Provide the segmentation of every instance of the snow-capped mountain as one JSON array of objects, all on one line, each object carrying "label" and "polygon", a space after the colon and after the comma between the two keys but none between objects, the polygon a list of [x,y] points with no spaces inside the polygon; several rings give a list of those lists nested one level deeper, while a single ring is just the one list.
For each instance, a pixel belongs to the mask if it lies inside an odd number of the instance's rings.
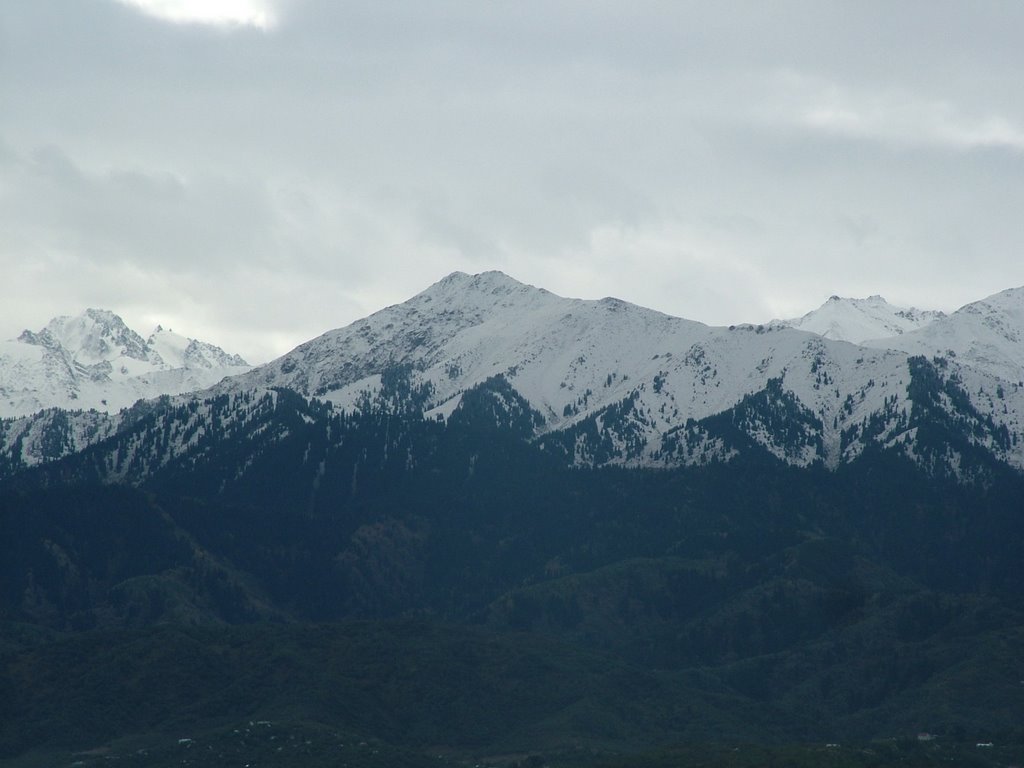
[{"label": "snow-capped mountain", "polygon": [[[741,421],[745,437],[788,462],[802,465],[820,461],[832,466],[856,457],[869,441],[889,446],[914,434],[910,385],[915,374],[908,353],[880,348],[867,348],[779,325],[717,328],[670,316],[610,298],[594,301],[562,298],[494,272],[475,275],[455,273],[406,302],[314,339],[275,361],[222,384],[233,392],[259,387],[286,387],[350,410],[380,389],[382,373],[396,366],[408,367],[416,385],[429,391],[426,416],[445,418],[459,405],[461,394],[500,373],[543,419],[541,443],[560,444],[573,462],[666,465],[722,460],[740,449],[741,440],[727,440],[701,422],[728,412]],[[993,370],[963,370],[955,359],[937,374],[948,388],[969,377],[975,411],[968,419],[985,424],[973,439],[980,444],[994,444],[990,432],[1001,425],[1016,435],[1024,408],[1024,393],[1015,379],[1005,381]],[[868,318],[865,307],[874,306],[875,325],[863,320],[860,330],[921,323],[934,315],[884,308],[884,301],[838,302]],[[997,448],[1002,458],[1024,466],[1024,443]]]},{"label": "snow-capped mountain", "polygon": [[[276,396],[286,389],[330,404],[336,414],[400,413],[402,417],[449,422],[470,400],[478,411],[481,397],[492,398],[494,423],[526,424],[526,436],[540,448],[577,465],[672,466],[725,462],[745,453],[766,454],[793,465],[835,467],[855,460],[870,448],[899,452],[928,469],[968,479],[982,473],[991,460],[1024,469],[1024,386],[1021,382],[1019,336],[1024,330],[1019,291],[1009,291],[894,338],[908,345],[896,350],[893,339],[865,347],[778,324],[711,327],[609,298],[594,301],[559,297],[494,271],[476,275],[454,273],[407,301],[309,341],[273,362],[224,380],[208,391],[102,418],[52,411],[0,425],[1,458],[14,467],[50,460],[116,436],[108,452],[91,464],[104,476],[126,482],[175,460],[196,467],[233,433],[286,439],[292,428],[264,421],[293,400]],[[130,338],[118,342],[122,359],[143,349]],[[977,346],[980,327],[991,332],[985,346]],[[243,476],[250,461],[243,458],[232,473]],[[290,416],[309,424],[320,416]],[[330,427],[317,439],[330,441]],[[240,443],[231,454],[245,457]]]},{"label": "snow-capped mountain", "polygon": [[673,317],[612,298],[594,301],[564,298],[516,281],[497,271],[476,275],[455,273],[407,301],[313,340],[273,362],[224,383],[224,388],[284,387],[349,408],[380,385],[380,372],[397,365],[409,366],[432,391],[430,415],[447,415],[458,405],[460,393],[500,373],[544,417],[548,431],[566,427],[638,393],[643,411],[651,410],[651,429],[665,431],[688,419],[701,419],[729,408],[745,396],[762,389],[769,378],[788,376],[804,398],[831,415],[834,394],[822,392],[837,372],[826,375],[825,368],[841,366],[848,384],[858,390],[875,389],[879,404],[886,398],[890,378],[895,387],[905,355],[834,345],[815,336],[785,328],[741,326],[731,330]]},{"label": "snow-capped mountain", "polygon": [[15,340],[0,343],[0,417],[25,416],[47,408],[75,409],[114,412],[140,399],[192,391],[209,387],[225,377],[247,371],[250,366],[238,355],[230,355],[214,345],[188,338],[159,327],[146,339],[128,327],[119,316],[107,310],[89,309],[79,315],[56,317],[38,332],[26,330]]},{"label": "snow-capped mountain", "polygon": [[771,326],[785,326],[814,333],[825,338],[862,344],[865,340],[896,336],[923,328],[945,315],[940,311],[896,307],[877,294],[864,299],[844,298],[833,295],[820,307],[798,318],[772,321]]}]

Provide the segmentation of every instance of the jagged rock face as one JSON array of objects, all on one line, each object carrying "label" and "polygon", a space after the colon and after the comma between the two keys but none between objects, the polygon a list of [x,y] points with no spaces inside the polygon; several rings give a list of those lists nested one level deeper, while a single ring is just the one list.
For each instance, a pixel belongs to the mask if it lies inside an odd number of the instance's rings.
[{"label": "jagged rock face", "polygon": [[118,315],[106,310],[89,309],[79,315],[56,317],[37,333],[26,329],[15,341],[0,343],[0,417],[26,416],[47,408],[84,409],[112,412],[132,404],[138,399],[193,391],[210,386],[224,377],[248,370],[249,366],[238,355],[230,355],[214,345],[184,337],[158,327],[147,340],[128,327]]},{"label": "jagged rock face", "polygon": [[52,319],[43,331],[76,360],[86,365],[92,362],[106,362],[122,357],[142,361],[148,360],[146,342],[127,326],[120,317],[109,311],[97,309],[88,309],[81,315],[73,317],[64,316]]}]

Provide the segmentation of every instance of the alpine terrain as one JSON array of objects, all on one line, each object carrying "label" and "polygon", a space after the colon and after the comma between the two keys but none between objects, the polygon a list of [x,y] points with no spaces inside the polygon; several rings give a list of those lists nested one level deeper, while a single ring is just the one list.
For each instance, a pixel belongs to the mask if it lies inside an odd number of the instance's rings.
[{"label": "alpine terrain", "polygon": [[[199,398],[228,397],[239,403],[284,389],[352,413],[380,401],[386,376],[401,372],[416,395],[416,411],[427,419],[446,419],[460,406],[464,393],[495,379],[503,381],[532,417],[531,439],[577,466],[611,465],[665,467],[724,462],[744,451],[764,452],[793,465],[837,467],[854,459],[868,447],[892,448],[937,471],[969,476],[980,454],[1019,469],[1023,468],[1024,356],[1024,290],[1008,291],[943,317],[907,311],[920,328],[859,346],[775,323],[757,326],[709,327],[610,298],[597,301],[565,299],[494,272],[471,276],[456,272],[409,300],[306,343],[275,361],[224,381]],[[120,404],[126,405],[125,389],[145,384],[169,394],[242,362],[194,342],[175,358],[168,354],[167,332],[158,332],[145,344],[108,318],[102,336],[85,344],[71,333],[75,365],[65,346],[33,348],[40,370],[63,365],[71,398],[95,380],[122,384]],[[105,416],[87,412],[42,413],[6,424],[3,435],[9,464],[24,467],[77,451],[122,429],[134,410]],[[877,297],[859,302],[833,299],[803,320],[842,337],[897,326],[902,315]],[[177,442],[168,435],[153,463],[194,450],[195,441]],[[161,353],[181,364],[163,378],[153,373],[128,376],[133,369],[165,365]],[[32,347],[58,335],[51,329],[22,337]],[[224,419],[247,418],[245,408],[229,408]],[[54,330],[88,324],[53,322]],[[117,375],[108,357],[120,361]]]},{"label": "alpine terrain", "polygon": [[107,311],[59,319],[2,347],[0,373],[7,418],[0,422],[0,760],[12,764],[227,765],[835,765],[1011,765],[1023,760],[1024,591],[1024,289],[1010,289],[947,314],[896,308],[879,297],[831,300],[799,320],[715,328],[613,299],[573,300],[488,272],[450,275],[408,300],[311,340],[270,363],[250,369],[237,357],[159,329],[145,341]]}]

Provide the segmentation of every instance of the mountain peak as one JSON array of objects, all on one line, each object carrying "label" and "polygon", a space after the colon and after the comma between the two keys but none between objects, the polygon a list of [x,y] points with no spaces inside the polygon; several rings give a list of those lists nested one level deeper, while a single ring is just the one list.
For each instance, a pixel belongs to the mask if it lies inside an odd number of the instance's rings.
[{"label": "mountain peak", "polygon": [[471,290],[490,293],[502,291],[507,292],[529,288],[541,290],[520,282],[498,270],[491,270],[472,274],[459,271],[455,271],[443,278],[422,293],[428,293],[437,289],[448,291],[452,290],[463,291]]},{"label": "mountain peak", "polygon": [[548,291],[520,282],[499,271],[494,270],[473,274],[453,272],[401,305],[422,311],[429,306],[434,311],[460,312],[487,313],[500,307],[523,306],[552,297]]},{"label": "mountain peak", "polygon": [[140,398],[191,391],[208,387],[227,375],[239,373],[250,368],[242,358],[226,353],[218,347],[183,337],[159,326],[147,340],[130,328],[118,314],[107,309],[89,308],[76,315],[64,315],[53,318],[39,331],[24,330],[15,341],[0,342],[0,418],[26,415],[53,406],[110,411],[130,405]]},{"label": "mountain peak", "polygon": [[145,341],[125,324],[121,317],[112,311],[94,308],[89,308],[79,314],[72,316],[66,315],[55,317],[37,334],[27,330],[18,337],[20,342],[52,348],[59,346],[75,360],[85,364],[92,364],[124,357],[143,361],[147,359]]},{"label": "mountain peak", "polygon": [[895,336],[924,327],[944,314],[940,312],[919,310],[914,308],[903,308],[890,304],[882,295],[874,294],[865,298],[850,298],[833,295],[820,307],[798,318],[776,321],[775,325],[786,326],[810,332],[830,339],[860,344],[867,340]]}]

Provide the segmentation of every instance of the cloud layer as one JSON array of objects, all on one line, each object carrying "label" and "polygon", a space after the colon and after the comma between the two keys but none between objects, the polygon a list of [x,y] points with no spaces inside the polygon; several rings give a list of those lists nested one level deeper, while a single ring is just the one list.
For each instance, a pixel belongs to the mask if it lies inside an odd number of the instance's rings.
[{"label": "cloud layer", "polygon": [[117,0],[125,5],[136,9],[155,18],[173,23],[194,24],[204,24],[218,26],[250,26],[262,29],[268,29],[275,25],[277,17],[271,0]]},{"label": "cloud layer", "polygon": [[1024,10],[1012,4],[904,3],[629,3],[558,0],[501,4],[302,1],[223,3],[218,24],[194,15],[214,3],[36,0],[6,12],[0,26],[0,298],[0,333],[6,336],[89,305],[109,307],[139,325],[161,322],[262,361],[311,336],[407,297],[453,270],[498,269],[566,295],[617,296],[679,315],[720,324],[800,314],[832,295],[881,293],[893,301],[947,309],[1024,281],[1024,232],[1016,206],[1024,191],[1024,58],[1014,32],[1024,27]]}]

